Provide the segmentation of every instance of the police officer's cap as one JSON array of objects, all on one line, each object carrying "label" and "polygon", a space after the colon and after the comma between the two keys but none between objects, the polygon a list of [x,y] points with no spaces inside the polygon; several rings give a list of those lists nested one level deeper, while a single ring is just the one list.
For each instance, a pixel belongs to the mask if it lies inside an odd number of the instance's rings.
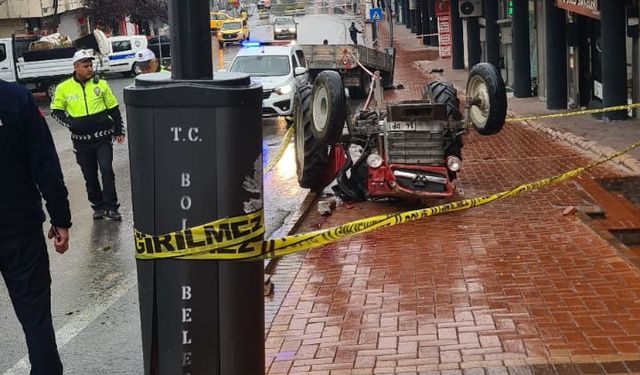
[{"label": "police officer's cap", "polygon": [[81,49],[81,50],[76,51],[73,57],[73,62],[74,64],[81,61],[92,60],[96,59],[95,58],[88,50]]}]

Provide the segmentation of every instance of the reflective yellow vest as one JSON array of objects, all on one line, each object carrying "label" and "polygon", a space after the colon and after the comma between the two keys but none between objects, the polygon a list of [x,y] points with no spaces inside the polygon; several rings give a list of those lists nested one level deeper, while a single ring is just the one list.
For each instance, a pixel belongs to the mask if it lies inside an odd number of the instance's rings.
[{"label": "reflective yellow vest", "polygon": [[106,81],[90,79],[83,85],[72,76],[58,85],[55,91],[54,98],[51,104],[51,110],[62,110],[66,111],[69,117],[78,118],[98,114],[118,106],[117,101]]}]

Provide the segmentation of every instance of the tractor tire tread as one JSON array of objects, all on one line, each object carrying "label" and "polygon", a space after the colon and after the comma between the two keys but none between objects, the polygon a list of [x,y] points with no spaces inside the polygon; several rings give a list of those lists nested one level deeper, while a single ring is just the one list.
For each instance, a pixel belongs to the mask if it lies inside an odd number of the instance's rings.
[{"label": "tractor tire tread", "polygon": [[[299,107],[296,113],[295,125],[296,129],[295,137],[303,137],[304,150],[297,150],[298,141],[294,142],[296,147],[296,165],[299,185],[304,188],[308,188],[314,191],[318,191],[324,188],[326,169],[329,164],[329,160],[327,146],[318,141],[314,136],[311,130],[311,100],[312,86],[305,86],[300,89],[299,100]],[[302,119],[296,117],[302,114]]]}]

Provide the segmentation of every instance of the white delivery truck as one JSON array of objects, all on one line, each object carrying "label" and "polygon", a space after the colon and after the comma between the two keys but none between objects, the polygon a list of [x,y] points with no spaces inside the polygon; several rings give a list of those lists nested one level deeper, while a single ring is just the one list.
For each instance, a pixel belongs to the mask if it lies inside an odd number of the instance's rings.
[{"label": "white delivery truck", "polygon": [[127,76],[135,75],[135,53],[148,47],[148,42],[146,36],[142,35],[132,35],[130,36],[117,36],[108,38],[110,44],[111,52],[109,55],[109,72],[116,73],[121,73]]},{"label": "white delivery truck", "polygon": [[95,30],[93,34],[73,42],[74,47],[65,47],[37,50],[28,50],[31,43],[38,41],[40,37],[34,36],[29,36],[6,38],[0,38],[0,79],[21,84],[35,92],[45,92],[51,99],[58,83],[69,77],[73,70],[72,56],[79,49],[92,49],[96,56],[94,70],[99,73],[106,71],[109,67],[108,54],[110,50],[106,36],[100,30]]}]

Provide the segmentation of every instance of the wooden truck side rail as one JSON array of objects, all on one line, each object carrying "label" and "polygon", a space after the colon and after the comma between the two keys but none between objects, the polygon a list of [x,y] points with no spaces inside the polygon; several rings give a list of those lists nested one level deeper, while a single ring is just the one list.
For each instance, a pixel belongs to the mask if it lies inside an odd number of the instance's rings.
[{"label": "wooden truck side rail", "polygon": [[353,57],[354,55],[368,70],[377,70],[389,72],[393,71],[394,65],[393,56],[385,52],[363,46],[346,45],[301,45],[306,57],[307,63],[310,70],[335,70],[340,69],[345,70],[359,68]]},{"label": "wooden truck side rail", "polygon": [[332,70],[340,72],[344,76],[352,76],[357,78],[361,69],[354,57],[366,68],[372,72],[376,70],[380,71],[384,87],[390,87],[393,83],[393,75],[395,60],[393,49],[386,49],[382,51],[360,45],[356,46],[348,44],[342,44],[340,45],[301,45],[307,61],[307,66],[312,76],[314,76],[322,70]]}]

